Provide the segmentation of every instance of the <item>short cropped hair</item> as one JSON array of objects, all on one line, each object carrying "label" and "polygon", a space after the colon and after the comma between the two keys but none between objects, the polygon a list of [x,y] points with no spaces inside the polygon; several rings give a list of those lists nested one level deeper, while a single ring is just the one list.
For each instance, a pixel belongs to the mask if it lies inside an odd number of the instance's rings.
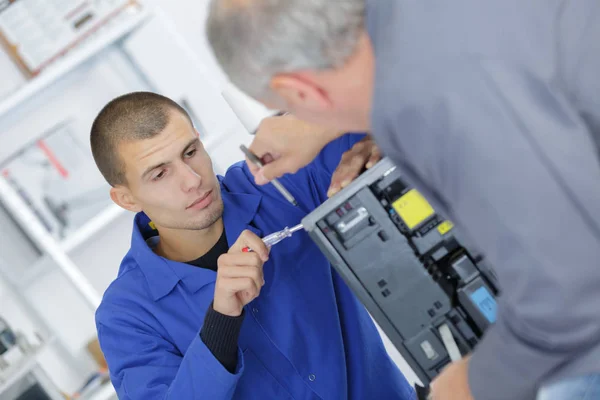
[{"label": "short cropped hair", "polygon": [[125,164],[119,154],[119,146],[122,142],[149,139],[161,133],[169,123],[169,113],[174,110],[182,113],[192,122],[187,112],[176,102],[164,96],[150,92],[133,92],[116,98],[109,102],[100,112],[93,122],[90,137],[91,148],[94,160],[99,170],[107,182],[112,186],[127,184],[125,170]]}]

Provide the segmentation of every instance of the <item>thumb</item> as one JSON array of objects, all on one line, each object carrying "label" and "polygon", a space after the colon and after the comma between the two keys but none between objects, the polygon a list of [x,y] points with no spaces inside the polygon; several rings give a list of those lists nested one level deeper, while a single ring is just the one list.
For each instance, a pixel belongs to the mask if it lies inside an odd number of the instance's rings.
[{"label": "thumb", "polygon": [[250,171],[252,175],[256,177],[259,172],[260,168],[257,166],[246,157],[246,159],[245,160],[249,170]]},{"label": "thumb", "polygon": [[255,180],[258,185],[263,185],[267,183],[276,178],[278,178],[287,173],[294,173],[297,169],[285,158],[280,158],[269,163],[260,168],[258,172],[255,177]]}]

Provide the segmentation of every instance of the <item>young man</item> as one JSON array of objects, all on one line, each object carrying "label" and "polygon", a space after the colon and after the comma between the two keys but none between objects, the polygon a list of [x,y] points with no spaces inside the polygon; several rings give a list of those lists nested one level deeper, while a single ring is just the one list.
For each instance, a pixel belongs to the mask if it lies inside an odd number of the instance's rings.
[{"label": "young man", "polygon": [[[136,213],[130,252],[124,258],[117,279],[108,287],[96,316],[99,339],[110,369],[112,381],[121,400],[176,399],[413,399],[412,389],[388,356],[369,316],[304,231],[269,249],[265,247],[259,237],[298,223],[301,218],[325,200],[331,176],[342,156],[362,137],[350,134],[329,145],[312,164],[282,181],[300,204],[292,206],[272,186],[258,187],[243,162],[232,166],[224,177],[217,177],[186,112],[173,101],[153,93],[131,93],[111,101],[95,119],[91,132],[92,151],[98,167],[111,186],[111,198],[120,206]],[[294,129],[293,118],[288,117],[288,129]],[[249,246],[254,252],[241,251]]]},{"label": "young man", "polygon": [[[434,400],[527,400],[535,398],[540,387],[546,387],[541,395],[544,400],[564,400],[564,390],[600,398],[600,195],[600,2],[596,0],[456,0],[452,1],[430,0],[213,0],[207,25],[209,38],[218,60],[230,79],[248,94],[273,108],[292,112],[297,117],[345,131],[371,131],[380,148],[397,164],[409,182],[428,198],[436,210],[453,221],[496,268],[503,294],[499,300],[497,320],[471,355],[441,372],[432,386]],[[257,180],[264,182],[299,167],[307,158],[307,147],[319,152],[319,146],[307,146],[311,135],[292,141],[286,131],[275,131],[250,147],[259,156],[277,153],[278,159],[264,168]],[[557,218],[568,225],[568,233],[557,224]]]}]

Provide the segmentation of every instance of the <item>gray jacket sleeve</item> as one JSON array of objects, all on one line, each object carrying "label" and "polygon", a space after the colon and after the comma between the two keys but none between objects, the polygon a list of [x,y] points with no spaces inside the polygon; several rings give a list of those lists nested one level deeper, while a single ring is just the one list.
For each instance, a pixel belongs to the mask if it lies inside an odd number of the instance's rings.
[{"label": "gray jacket sleeve", "polygon": [[421,64],[394,83],[376,89],[379,93],[373,112],[374,132],[380,144],[434,204],[456,223],[495,266],[503,292],[499,302],[497,321],[474,351],[469,372],[471,390],[477,400],[508,399],[517,400],[534,398],[537,385],[549,377],[556,368],[600,345],[600,169],[596,148],[588,127],[557,86],[544,81],[517,67],[500,62],[475,59],[465,62],[464,58],[459,62],[444,61],[447,68],[442,74],[439,62],[430,60],[431,70]]}]

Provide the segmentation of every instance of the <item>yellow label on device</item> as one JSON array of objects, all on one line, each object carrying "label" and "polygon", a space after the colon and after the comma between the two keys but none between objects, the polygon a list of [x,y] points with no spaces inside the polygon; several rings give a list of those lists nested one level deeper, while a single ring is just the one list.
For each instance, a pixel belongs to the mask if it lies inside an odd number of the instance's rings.
[{"label": "yellow label on device", "polygon": [[412,229],[436,213],[427,200],[415,189],[412,189],[393,203],[392,206],[408,227],[410,229]]},{"label": "yellow label on device", "polygon": [[438,232],[442,235],[444,235],[450,231],[454,226],[452,222],[448,221],[443,221],[437,228]]},{"label": "yellow label on device", "polygon": [[150,221],[148,225],[149,225],[151,229],[156,230],[156,227],[153,221]]}]

